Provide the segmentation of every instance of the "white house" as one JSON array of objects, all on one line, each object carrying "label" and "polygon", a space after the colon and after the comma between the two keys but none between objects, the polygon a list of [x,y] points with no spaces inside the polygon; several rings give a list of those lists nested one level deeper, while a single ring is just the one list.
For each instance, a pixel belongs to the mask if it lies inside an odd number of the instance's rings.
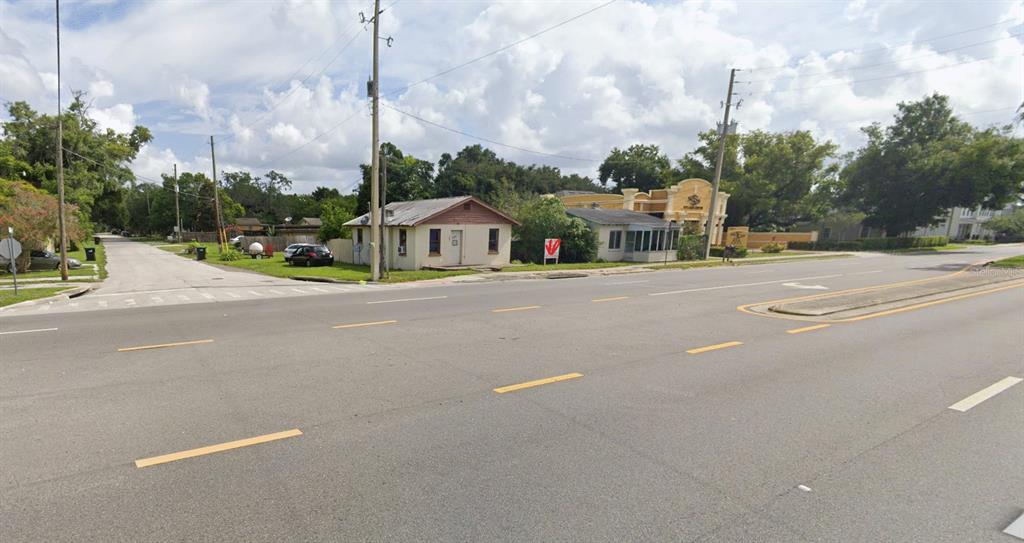
[{"label": "white house", "polygon": [[598,234],[599,245],[597,258],[607,261],[660,262],[677,260],[676,252],[680,231],[680,225],[673,221],[668,221],[643,213],[621,209],[591,207],[589,208],[567,208],[565,213],[583,220]]},{"label": "white house", "polygon": [[919,228],[914,232],[914,236],[946,236],[952,240],[991,239],[995,236],[994,232],[983,227],[984,223],[997,216],[1013,213],[1016,208],[1015,204],[1010,204],[999,210],[985,209],[979,206],[975,208],[955,207],[945,215],[940,223],[933,225]]},{"label": "white house", "polygon": [[[472,266],[500,268],[510,263],[512,226],[519,224],[516,220],[471,196],[388,203],[383,210],[382,221],[384,225],[384,245],[387,266],[391,269],[415,270],[425,267],[451,267]],[[370,218],[368,213],[344,224],[353,228],[352,261],[358,264],[368,264],[370,260]],[[340,255],[344,261],[348,255]]]}]

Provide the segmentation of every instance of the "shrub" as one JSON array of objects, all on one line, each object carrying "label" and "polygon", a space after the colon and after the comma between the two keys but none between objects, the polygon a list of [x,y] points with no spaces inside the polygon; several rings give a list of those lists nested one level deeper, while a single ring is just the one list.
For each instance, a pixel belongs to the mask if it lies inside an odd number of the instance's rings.
[{"label": "shrub", "polygon": [[781,253],[786,247],[786,245],[782,243],[771,242],[766,244],[761,247],[761,252],[766,253]]},{"label": "shrub", "polygon": [[222,261],[233,261],[242,259],[245,255],[241,252],[233,247],[227,246],[220,252],[218,258]]},{"label": "shrub", "polygon": [[703,258],[704,238],[702,235],[681,235],[678,242],[677,255],[678,260],[697,260]]},{"label": "shrub", "polygon": [[861,244],[864,250],[887,250],[911,248],[918,248],[942,246],[948,244],[948,239],[944,236],[930,236],[928,237],[900,237],[862,238],[858,240]]},{"label": "shrub", "polygon": [[519,211],[520,226],[514,228],[514,236],[518,239],[513,245],[513,257],[520,260],[538,263],[542,262],[544,238],[561,238],[560,262],[590,262],[596,257],[598,250],[597,234],[583,220],[567,215],[562,203],[554,198],[538,198],[523,205]]},{"label": "shrub", "polygon": [[184,252],[187,254],[195,254],[197,248],[204,246],[197,241],[193,241],[189,243]]}]

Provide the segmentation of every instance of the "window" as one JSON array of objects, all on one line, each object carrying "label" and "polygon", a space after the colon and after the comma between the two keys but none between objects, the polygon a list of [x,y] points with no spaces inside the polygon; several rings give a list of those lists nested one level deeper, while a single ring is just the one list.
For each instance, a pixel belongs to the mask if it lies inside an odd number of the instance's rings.
[{"label": "window", "polygon": [[356,243],[358,244],[362,244],[363,242],[363,229],[359,228],[361,229],[356,229]]},{"label": "window", "polygon": [[970,224],[959,224],[957,234],[957,239],[968,239],[971,235],[972,225]]},{"label": "window", "polygon": [[407,229],[399,229],[398,256],[407,256]]},{"label": "window", "polygon": [[614,230],[609,233],[608,249],[613,250],[617,250],[621,249],[622,239],[622,230]]},{"label": "window", "polygon": [[495,254],[499,252],[499,229],[495,228],[489,229],[488,244],[488,253]]},{"label": "window", "polygon": [[824,227],[822,230],[822,240],[826,240],[830,239],[831,233],[831,228],[829,227]]},{"label": "window", "polygon": [[651,246],[651,231],[647,230],[648,231],[643,231],[641,246],[641,251],[649,251]]},{"label": "window", "polygon": [[676,250],[678,247],[678,242],[680,235],[680,230],[670,230],[670,245],[669,250]]},{"label": "window", "polygon": [[626,240],[625,247],[626,245],[626,250],[630,251],[634,250],[637,236],[636,237],[636,232],[632,231],[628,231],[626,235]]},{"label": "window", "polygon": [[441,229],[429,229],[429,255],[440,255],[441,247]]},{"label": "window", "polygon": [[866,238],[870,237],[871,233],[871,228],[868,226],[862,226],[860,230],[859,237],[862,238]]}]

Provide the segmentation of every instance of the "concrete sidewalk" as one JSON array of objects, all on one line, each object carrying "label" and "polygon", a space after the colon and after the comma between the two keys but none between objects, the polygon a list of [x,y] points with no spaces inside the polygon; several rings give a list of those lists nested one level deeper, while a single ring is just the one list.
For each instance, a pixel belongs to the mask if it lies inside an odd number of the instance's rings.
[{"label": "concrete sidewalk", "polygon": [[954,295],[1024,279],[1024,271],[1020,270],[983,267],[973,267],[949,275],[918,281],[906,282],[819,296],[779,303],[754,309],[756,311],[807,317],[823,317],[831,319],[847,318],[884,309],[906,306],[943,295]]}]

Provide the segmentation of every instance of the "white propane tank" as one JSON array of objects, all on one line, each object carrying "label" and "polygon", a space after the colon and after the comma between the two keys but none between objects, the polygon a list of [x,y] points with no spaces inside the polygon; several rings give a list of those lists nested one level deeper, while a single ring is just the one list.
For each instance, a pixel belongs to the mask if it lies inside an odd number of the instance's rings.
[{"label": "white propane tank", "polygon": [[262,254],[264,249],[261,243],[257,242],[253,242],[253,243],[249,245],[248,250],[250,255],[257,255]]}]

